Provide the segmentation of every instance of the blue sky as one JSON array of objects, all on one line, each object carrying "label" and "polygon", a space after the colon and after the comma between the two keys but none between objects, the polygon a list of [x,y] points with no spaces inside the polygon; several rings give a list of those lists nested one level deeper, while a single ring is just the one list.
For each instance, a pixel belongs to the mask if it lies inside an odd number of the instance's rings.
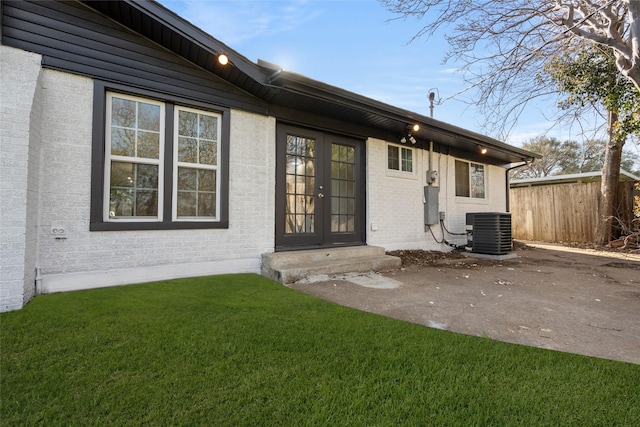
[{"label": "blue sky", "polygon": [[[441,33],[429,39],[410,40],[423,26],[417,19],[398,20],[376,0],[285,0],[269,1],[221,0],[159,0],[168,8],[254,62],[261,59],[280,65],[285,69],[383,102],[429,116],[428,92],[435,88],[444,102],[435,106],[434,118],[484,134],[489,134],[482,126],[483,116],[467,103],[472,99],[472,93],[467,93],[448,99],[466,87],[455,64],[441,64],[448,47]],[[552,102],[529,107],[505,142],[518,146],[527,139],[543,134],[551,125],[541,112],[556,109]],[[563,140],[571,138],[570,132],[557,129],[551,134]]]}]

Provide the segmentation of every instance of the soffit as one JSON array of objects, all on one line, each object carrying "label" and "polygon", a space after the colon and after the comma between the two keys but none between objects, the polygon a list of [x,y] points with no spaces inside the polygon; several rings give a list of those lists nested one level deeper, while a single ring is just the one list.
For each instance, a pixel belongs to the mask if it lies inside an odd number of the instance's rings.
[{"label": "soffit", "polygon": [[[422,129],[414,135],[419,147],[426,148],[430,141],[472,158],[482,146],[489,150],[486,158],[489,163],[506,164],[529,161],[539,156],[489,137],[415,113],[386,104],[294,73],[283,71],[276,65],[261,60],[256,64],[156,2],[138,2],[130,0],[115,1],[101,0],[81,0],[85,4],[169,50],[249,93],[271,104],[285,107],[289,109],[347,122],[372,131],[369,136],[381,135],[393,142],[399,142],[409,125],[418,123]],[[231,63],[224,67],[217,62],[217,55],[222,53],[229,57]]]}]

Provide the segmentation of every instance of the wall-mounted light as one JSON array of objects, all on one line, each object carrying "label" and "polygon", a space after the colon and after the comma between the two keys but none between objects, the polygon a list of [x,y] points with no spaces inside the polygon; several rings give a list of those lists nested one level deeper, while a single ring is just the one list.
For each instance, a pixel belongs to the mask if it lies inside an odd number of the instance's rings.
[{"label": "wall-mounted light", "polygon": [[417,141],[414,136],[410,133],[406,133],[408,134],[402,136],[400,140],[401,143],[403,144],[407,143],[407,139],[412,144],[416,145]]},{"label": "wall-mounted light", "polygon": [[218,55],[217,60],[219,64],[224,66],[228,64],[229,60],[228,56],[225,54],[222,53]]}]

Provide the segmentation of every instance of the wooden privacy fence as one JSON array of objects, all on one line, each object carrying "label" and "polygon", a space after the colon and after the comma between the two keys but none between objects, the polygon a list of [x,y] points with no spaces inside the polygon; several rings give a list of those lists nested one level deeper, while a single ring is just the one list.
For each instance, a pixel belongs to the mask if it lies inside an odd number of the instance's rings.
[{"label": "wooden privacy fence", "polygon": [[[550,242],[592,242],[599,215],[600,182],[588,182],[524,187],[510,188],[510,208],[512,215],[512,231],[514,239]],[[617,197],[617,216],[626,223],[630,223],[633,215],[633,182],[620,182]],[[621,233],[619,229],[613,232]]]}]

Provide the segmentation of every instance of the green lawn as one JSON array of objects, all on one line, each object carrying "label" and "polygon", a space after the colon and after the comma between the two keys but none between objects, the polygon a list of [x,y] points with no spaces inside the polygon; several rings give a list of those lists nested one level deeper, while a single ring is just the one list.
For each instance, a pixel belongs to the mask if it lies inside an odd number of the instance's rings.
[{"label": "green lawn", "polygon": [[0,423],[5,426],[28,425],[248,425],[320,426],[477,425],[638,425],[640,418],[640,365],[610,361],[503,343],[432,329],[338,306],[292,290],[255,275],[231,275],[178,280],[37,297],[22,310],[0,315],[1,386]]}]

